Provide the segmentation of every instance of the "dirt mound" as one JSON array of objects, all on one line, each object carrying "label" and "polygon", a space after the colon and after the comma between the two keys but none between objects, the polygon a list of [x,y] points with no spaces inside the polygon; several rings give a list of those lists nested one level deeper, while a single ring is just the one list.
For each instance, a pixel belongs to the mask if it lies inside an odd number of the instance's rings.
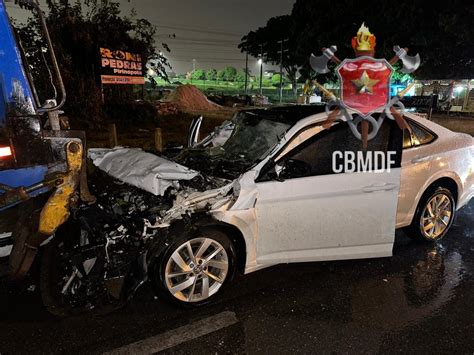
[{"label": "dirt mound", "polygon": [[169,94],[165,100],[165,101],[173,104],[177,107],[179,111],[185,112],[190,111],[203,111],[220,109],[220,106],[208,100],[206,96],[197,88],[192,85],[188,84],[177,87],[176,90]]}]

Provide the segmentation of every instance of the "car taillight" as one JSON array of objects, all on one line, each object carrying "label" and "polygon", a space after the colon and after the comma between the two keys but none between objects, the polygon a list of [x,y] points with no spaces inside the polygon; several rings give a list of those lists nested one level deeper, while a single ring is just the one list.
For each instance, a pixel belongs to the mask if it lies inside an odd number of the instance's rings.
[{"label": "car taillight", "polygon": [[1,147],[0,145],[0,158],[9,157],[13,156],[12,155],[12,151],[10,146],[5,146]]}]

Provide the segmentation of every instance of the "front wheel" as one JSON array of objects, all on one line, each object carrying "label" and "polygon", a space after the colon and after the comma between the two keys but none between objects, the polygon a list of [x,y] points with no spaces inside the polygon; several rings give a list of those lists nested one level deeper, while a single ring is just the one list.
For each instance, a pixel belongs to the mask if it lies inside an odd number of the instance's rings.
[{"label": "front wheel", "polygon": [[434,187],[426,192],[422,197],[417,208],[412,224],[405,230],[407,235],[415,239],[434,242],[442,239],[447,233],[453,222],[455,214],[455,201],[450,190],[443,187]]},{"label": "front wheel", "polygon": [[160,296],[175,304],[186,307],[203,305],[211,301],[223,287],[232,277],[235,270],[235,263],[236,254],[232,243],[224,233],[216,230],[205,230],[198,235],[180,237],[170,244],[153,265],[151,278]]}]

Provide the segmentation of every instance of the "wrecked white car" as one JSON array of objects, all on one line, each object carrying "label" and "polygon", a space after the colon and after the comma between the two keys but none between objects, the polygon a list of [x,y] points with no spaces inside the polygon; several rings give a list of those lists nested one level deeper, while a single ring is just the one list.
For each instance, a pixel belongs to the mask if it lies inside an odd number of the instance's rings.
[{"label": "wrecked white car", "polygon": [[[375,138],[369,141],[367,152],[392,153],[390,169],[374,172],[372,165],[365,171],[333,172],[333,152],[361,151],[361,143],[344,123],[336,123],[328,130],[321,125],[327,117],[321,106],[289,107],[243,111],[203,140],[170,160],[136,149],[123,148],[91,150],[88,155],[96,167],[94,189],[99,201],[91,206],[82,206],[63,230],[64,238],[56,238],[45,253],[44,262],[54,264],[48,270],[58,270],[43,276],[43,297],[51,311],[92,308],[100,304],[122,304],[143,283],[150,280],[160,297],[181,305],[200,305],[212,299],[237,271],[248,273],[278,263],[381,257],[392,255],[395,228],[409,226],[412,236],[428,240],[438,240],[445,235],[451,224],[456,210],[466,204],[473,195],[472,137],[454,133],[430,123],[430,128],[423,126],[409,114],[408,123],[415,128],[409,132],[402,132],[393,121],[386,120]],[[410,155],[426,148],[433,150],[436,163],[449,159],[451,166],[443,171],[438,164],[426,165],[430,158],[417,162]],[[425,164],[422,175],[414,172],[413,164]],[[441,150],[429,148],[436,140],[444,142]],[[410,156],[410,163],[402,163],[402,147],[404,156]],[[449,140],[456,140],[456,149],[450,149]],[[423,134],[429,134],[433,139],[427,140]]]}]

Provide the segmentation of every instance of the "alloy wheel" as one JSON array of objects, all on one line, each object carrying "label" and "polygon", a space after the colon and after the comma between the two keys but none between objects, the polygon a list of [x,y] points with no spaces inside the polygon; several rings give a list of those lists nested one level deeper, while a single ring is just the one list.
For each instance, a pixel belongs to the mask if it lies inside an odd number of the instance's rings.
[{"label": "alloy wheel", "polygon": [[229,262],[227,253],[225,249],[220,243],[213,239],[209,238],[196,238],[188,241],[179,246],[173,253],[167,262],[165,270],[165,280],[168,291],[176,298],[185,302],[198,302],[206,300],[214,294],[220,289],[227,277],[229,266]]},{"label": "alloy wheel", "polygon": [[423,211],[420,223],[420,226],[425,237],[429,239],[437,239],[443,234],[450,224],[453,213],[453,206],[450,198],[446,195],[441,193],[433,196],[427,203]]}]

